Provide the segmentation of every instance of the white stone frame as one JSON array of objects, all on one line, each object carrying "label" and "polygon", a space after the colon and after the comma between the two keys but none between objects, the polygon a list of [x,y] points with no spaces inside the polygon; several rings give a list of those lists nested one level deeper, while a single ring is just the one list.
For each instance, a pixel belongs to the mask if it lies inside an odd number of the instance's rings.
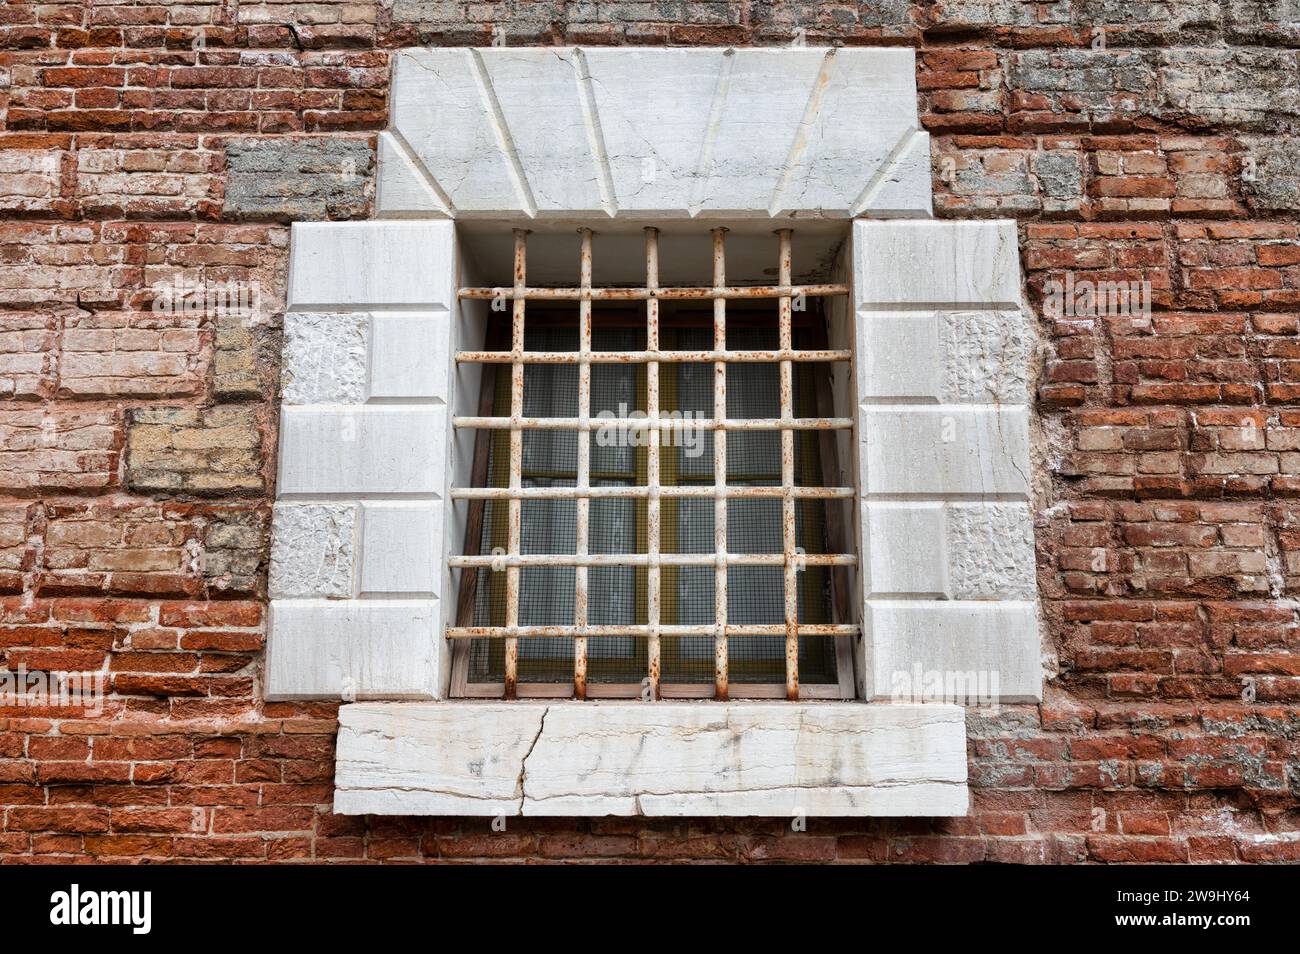
[{"label": "white stone frame", "polygon": [[[277,494],[274,512],[266,693],[269,699],[341,699],[335,810],[350,814],[964,815],[967,803],[963,709],[944,702],[898,702],[899,682],[930,672],[996,673],[1001,701],[1036,701],[1042,685],[1029,501],[1028,375],[1034,328],[1022,309],[1015,223],[932,221],[928,137],[919,130],[911,49],[410,49],[394,56],[392,126],[380,139],[378,221],[293,225]],[[489,221],[504,229],[531,221],[723,224],[756,219],[795,224],[810,217],[851,221],[852,302],[831,319],[832,346],[855,348],[853,392],[836,398],[858,412],[859,702],[449,702],[445,610],[457,604],[445,556],[461,549],[464,525],[446,505],[453,474],[468,457],[450,424],[452,407],[478,404],[474,374],[456,375],[452,355],[472,329],[454,294],[462,279],[456,222]]]}]

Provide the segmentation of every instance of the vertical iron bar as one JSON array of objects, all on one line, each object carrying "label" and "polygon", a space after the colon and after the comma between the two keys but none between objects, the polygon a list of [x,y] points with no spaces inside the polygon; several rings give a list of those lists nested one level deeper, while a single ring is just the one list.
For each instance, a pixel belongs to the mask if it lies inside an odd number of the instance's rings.
[{"label": "vertical iron bar", "polygon": [[[512,427],[510,435],[509,487],[517,492],[521,487],[523,433],[517,425],[523,415],[525,298],[526,244],[528,230],[514,229],[514,289],[512,321],[511,411]],[[520,567],[508,566],[506,572],[506,625],[513,628],[519,624]],[[518,638],[510,637],[505,640],[504,658],[504,694],[507,699],[516,698],[518,659]],[[508,502],[508,555],[517,556],[521,548],[521,499],[513,495]]]},{"label": "vertical iron bar", "polygon": [[[590,494],[590,431],[587,426],[590,417],[591,389],[592,305],[590,296],[592,277],[592,230],[583,227],[579,232],[581,236],[580,270],[578,416],[582,424],[577,436],[577,483],[575,551],[580,557],[588,554]],[[575,569],[575,624],[581,632],[588,624],[588,567],[578,565]],[[586,699],[587,683],[587,637],[578,635],[574,640],[574,693],[578,700]]]},{"label": "vertical iron bar", "polygon": [[[798,668],[798,556],[797,551],[794,488],[794,432],[788,427],[782,427],[781,434],[783,555],[784,559],[784,601],[786,697],[797,701],[799,693]],[[786,359],[780,362],[780,415],[783,422],[789,422],[793,416],[792,360]],[[777,233],[779,240],[778,283],[787,289],[791,282],[791,229],[779,229]],[[785,295],[779,298],[779,349],[788,354],[792,348],[792,297]]]},{"label": "vertical iron bar", "polygon": [[647,303],[646,349],[650,357],[646,366],[646,396],[649,431],[646,437],[647,463],[647,546],[649,561],[647,577],[647,620],[650,630],[647,641],[649,702],[660,699],[661,643],[658,629],[661,623],[660,518],[660,487],[659,364],[654,357],[659,352],[659,301],[657,297],[659,264],[658,229],[651,227],[646,229],[646,286],[650,293]]},{"label": "vertical iron bar", "polygon": [[[715,581],[715,698],[725,702],[729,693],[728,643],[725,629],[728,617],[727,570],[727,500],[725,494],[727,479],[726,401],[727,367],[725,359],[714,363],[714,418],[718,425],[714,431],[714,479],[715,489],[714,512]],[[713,284],[715,289],[725,289],[725,227],[712,230],[713,242]],[[717,296],[713,302],[714,322],[714,348],[718,353],[726,350],[726,299]]]}]

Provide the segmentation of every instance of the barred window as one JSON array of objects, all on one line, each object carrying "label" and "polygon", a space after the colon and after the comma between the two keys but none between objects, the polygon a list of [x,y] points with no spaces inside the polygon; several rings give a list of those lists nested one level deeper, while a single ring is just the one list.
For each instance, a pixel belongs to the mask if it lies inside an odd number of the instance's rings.
[{"label": "barred window", "polygon": [[468,510],[463,554],[448,561],[461,571],[458,618],[447,634],[455,642],[452,693],[471,697],[673,698],[847,698],[855,693],[850,638],[860,631],[849,608],[853,487],[834,486],[851,423],[834,399],[830,376],[838,365],[850,379],[851,348],[829,348],[825,303],[847,295],[842,283],[794,283],[792,229],[771,235],[769,267],[728,276],[726,228],[711,230],[711,283],[660,286],[660,233],[644,230],[644,282],[637,286],[593,284],[593,261],[599,236],[582,228],[569,284],[528,285],[528,232],[514,231],[513,285],[461,288],[461,299],[488,301],[482,350],[457,353],[458,368],[479,371],[479,414],[456,416],[454,427],[475,432],[472,481],[451,493]]}]

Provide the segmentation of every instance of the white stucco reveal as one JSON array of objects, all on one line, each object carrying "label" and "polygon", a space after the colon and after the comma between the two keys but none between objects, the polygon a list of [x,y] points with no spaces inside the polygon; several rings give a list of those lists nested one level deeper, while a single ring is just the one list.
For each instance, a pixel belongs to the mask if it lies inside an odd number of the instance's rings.
[{"label": "white stucco reveal", "polygon": [[341,708],[334,809],[343,814],[742,816],[963,815],[967,809],[964,715],[960,707],[944,705],[890,706],[853,703],[566,703],[355,704]]}]

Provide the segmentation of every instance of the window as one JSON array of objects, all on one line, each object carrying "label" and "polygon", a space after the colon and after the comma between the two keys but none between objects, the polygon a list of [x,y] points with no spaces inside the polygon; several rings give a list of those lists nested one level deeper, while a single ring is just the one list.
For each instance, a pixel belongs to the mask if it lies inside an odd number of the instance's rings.
[{"label": "window", "polygon": [[389,129],[379,134],[375,221],[295,223],[292,229],[271,561],[266,698],[340,700],[334,807],[340,813],[484,815],[962,815],[968,807],[963,709],[928,692],[933,675],[996,675],[999,702],[1040,700],[1042,675],[1030,500],[1033,324],[1023,312],[1015,222],[934,220],[929,136],[919,127],[915,55],[909,49],[521,48],[405,50],[394,55]]},{"label": "window", "polygon": [[472,486],[454,487],[451,497],[469,503],[464,555],[448,559],[461,573],[452,680],[453,695],[490,697],[661,698],[849,698],[854,688],[847,573],[857,560],[844,542],[844,520],[828,519],[828,503],[853,500],[854,488],[828,486],[823,474],[837,474],[835,433],[851,429],[851,419],[835,416],[829,382],[832,365],[851,362],[851,351],[828,349],[823,299],[848,294],[844,284],[793,284],[792,229],[780,229],[769,239],[772,283],[750,273],[728,279],[726,228],[711,230],[711,283],[660,286],[660,232],[644,231],[644,281],[636,287],[595,286],[591,277],[600,237],[583,228],[569,286],[528,285],[528,232],[515,230],[512,287],[462,287],[461,299],[491,300],[484,351],[457,353],[458,365],[482,365],[480,416],[455,418],[454,427],[476,430]]}]

